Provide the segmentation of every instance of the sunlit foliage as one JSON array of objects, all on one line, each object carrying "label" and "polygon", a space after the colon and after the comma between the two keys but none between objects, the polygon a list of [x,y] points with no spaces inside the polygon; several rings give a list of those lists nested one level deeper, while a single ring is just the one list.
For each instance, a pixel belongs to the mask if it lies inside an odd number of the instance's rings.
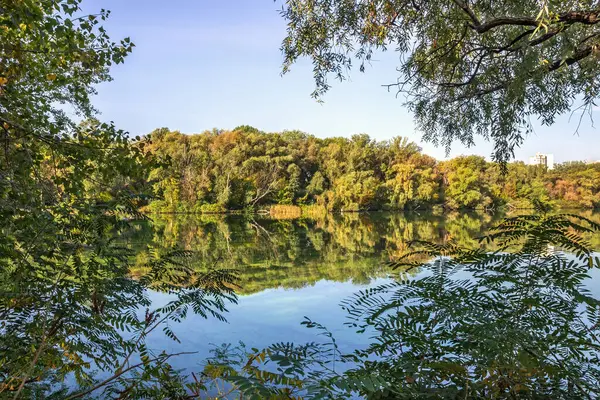
[{"label": "sunlit foliage", "polygon": [[215,130],[193,135],[186,135],[163,128],[154,131],[143,142],[144,151],[171,161],[168,165],[154,169],[147,178],[153,185],[155,195],[161,199],[152,203],[149,210],[163,212],[222,212],[228,210],[253,210],[267,208],[271,205],[317,205],[331,211],[384,210],[418,210],[440,205],[448,209],[467,209],[532,208],[536,202],[579,208],[600,208],[600,164],[567,163],[549,172],[543,166],[529,166],[519,162],[509,163],[505,172],[498,163],[488,162],[480,156],[464,156],[444,161],[438,161],[422,153],[420,147],[404,138],[398,137],[388,141],[375,141],[365,134],[344,138],[321,139],[299,132],[266,133],[246,126],[229,131]]},{"label": "sunlit foliage", "polygon": [[[137,211],[147,193],[146,177],[148,169],[158,167],[152,157],[142,151],[143,144],[109,124],[98,121],[90,99],[95,92],[95,85],[110,80],[109,67],[122,62],[134,46],[128,38],[113,43],[101,24],[108,16],[108,10],[88,15],[81,10],[81,0],[0,1],[0,369],[0,398],[82,398],[101,393],[119,396],[168,398],[187,390],[167,362],[172,354],[150,351],[145,344],[146,335],[157,329],[177,341],[168,324],[182,319],[189,312],[221,319],[227,303],[235,301],[233,275],[226,272],[206,271],[200,274],[188,268],[189,253],[184,251],[149,252],[145,264],[145,274],[135,281],[129,277],[132,251],[119,244],[118,238],[130,230],[132,219],[147,219]],[[172,294],[169,302],[160,308],[151,307],[148,288]],[[181,289],[180,280],[186,280],[186,289]]]}]

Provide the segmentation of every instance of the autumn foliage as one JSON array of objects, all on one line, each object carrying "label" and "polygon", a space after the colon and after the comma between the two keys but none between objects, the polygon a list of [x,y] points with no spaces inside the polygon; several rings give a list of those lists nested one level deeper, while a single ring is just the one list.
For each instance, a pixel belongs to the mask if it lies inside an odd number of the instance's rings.
[{"label": "autumn foliage", "polygon": [[338,137],[321,139],[299,131],[286,131],[279,133],[266,133],[245,125],[230,131],[214,130],[188,136],[165,128],[156,130],[144,139],[146,151],[164,159],[166,163],[152,171],[147,179],[152,182],[157,201],[151,202],[149,210],[161,212],[220,212],[228,210],[265,210],[274,205],[297,206],[315,205],[330,211],[422,209],[441,206],[447,209],[508,209],[530,208],[537,203],[546,203],[567,208],[596,208],[600,206],[600,164],[577,162],[562,164],[553,170],[517,162],[509,163],[504,173],[499,163],[489,162],[478,156],[462,156],[446,161],[439,161],[423,153],[419,147],[405,138],[399,137],[386,141],[377,141],[364,134],[346,138]]}]

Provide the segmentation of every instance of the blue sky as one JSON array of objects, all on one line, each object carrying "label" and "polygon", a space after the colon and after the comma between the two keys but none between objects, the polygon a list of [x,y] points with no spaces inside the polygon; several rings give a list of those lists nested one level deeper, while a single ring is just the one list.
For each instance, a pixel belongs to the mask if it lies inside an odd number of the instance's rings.
[{"label": "blue sky", "polygon": [[[405,136],[420,144],[426,153],[440,159],[445,158],[445,150],[423,142],[414,128],[412,117],[402,105],[402,101],[380,85],[396,81],[397,55],[392,52],[379,55],[364,75],[355,70],[348,82],[336,83],[320,105],[310,97],[313,87],[311,64],[307,60],[293,67],[291,72],[282,77],[280,43],[285,35],[285,24],[278,12],[282,1],[263,0],[85,0],[84,5],[86,12],[104,8],[112,11],[111,19],[104,25],[115,40],[129,35],[137,46],[124,64],[113,68],[114,81],[100,86],[95,102],[104,120],[110,120],[133,135],[143,135],[160,126],[188,133],[198,132],[215,127],[226,129],[245,124],[267,131],[298,129],[320,137],[349,136],[355,133],[367,133],[380,141],[396,136]],[[578,117],[561,116],[552,127],[537,127],[535,132],[516,153],[516,159],[525,160],[536,152],[553,153],[558,162],[573,160],[600,160],[600,142],[598,129],[587,123],[583,123],[578,135],[574,135]],[[489,156],[493,146],[484,140],[478,140],[476,147],[466,148],[457,142],[450,155],[473,154]],[[594,112],[596,119],[600,118],[600,109]]]}]

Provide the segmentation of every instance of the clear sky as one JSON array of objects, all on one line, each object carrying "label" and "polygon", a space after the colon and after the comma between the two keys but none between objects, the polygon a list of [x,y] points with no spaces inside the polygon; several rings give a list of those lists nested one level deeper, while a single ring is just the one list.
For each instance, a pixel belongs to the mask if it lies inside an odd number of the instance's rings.
[{"label": "clear sky", "polygon": [[[100,86],[95,103],[104,120],[110,120],[133,135],[141,135],[161,126],[191,134],[213,128],[231,129],[239,125],[251,125],[268,132],[297,129],[322,137],[367,133],[380,141],[396,136],[405,136],[420,144],[426,153],[440,159],[445,158],[445,150],[422,142],[410,115],[393,93],[389,93],[382,85],[396,81],[397,55],[390,51],[377,57],[366,73],[354,72],[348,82],[335,83],[321,105],[309,96],[313,89],[311,64],[307,61],[294,66],[291,72],[282,77],[280,44],[285,35],[285,23],[278,13],[282,0],[85,0],[85,12],[106,8],[112,11],[111,19],[104,25],[115,40],[129,35],[137,46],[124,64],[113,68],[114,81]],[[516,153],[516,159],[525,160],[536,152],[553,153],[558,162],[573,160],[600,160],[600,138],[598,130],[589,122],[583,124],[578,135],[574,135],[578,118],[565,115],[550,127],[537,127],[535,132]],[[475,147],[467,148],[456,142],[450,155],[473,154],[489,156],[493,145],[480,139]],[[600,109],[596,108],[593,114],[599,120]]]}]

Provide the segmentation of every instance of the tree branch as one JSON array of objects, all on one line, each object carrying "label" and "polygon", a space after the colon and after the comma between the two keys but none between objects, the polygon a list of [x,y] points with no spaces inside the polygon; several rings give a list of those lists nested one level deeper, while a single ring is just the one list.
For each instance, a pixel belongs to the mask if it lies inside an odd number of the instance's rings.
[{"label": "tree branch", "polygon": [[481,24],[480,25],[472,26],[472,28],[480,34],[490,31],[490,30],[499,26],[509,25],[514,26],[529,26],[536,27],[540,24],[535,18],[525,17],[503,17],[501,18],[497,18]]},{"label": "tree branch", "polygon": [[77,393],[79,394],[74,394],[66,399],[69,400],[80,398],[108,384],[127,372],[134,369],[138,368],[143,365],[156,361],[160,361],[160,363],[167,361],[170,358],[175,356],[191,354],[195,354],[198,352],[179,352],[181,353],[176,353],[158,356],[145,362],[143,361],[137,364],[131,366],[119,372],[99,383],[93,387],[83,392]]},{"label": "tree branch", "polygon": [[[584,59],[592,54],[597,47],[597,45],[591,45],[577,51],[571,56],[565,59],[557,59],[545,67],[547,72],[551,72],[559,69],[564,65],[569,66]],[[510,85],[506,82],[489,88],[480,90],[473,93],[468,93],[451,100],[451,102],[459,101],[471,98],[482,96],[493,93],[506,88]]]},{"label": "tree branch", "polygon": [[439,85],[443,87],[457,87],[466,86],[470,84],[474,81],[478,74],[481,65],[486,56],[484,52],[479,58],[474,70],[469,79],[463,82],[454,82],[440,83]]},{"label": "tree branch", "polygon": [[565,65],[569,66],[591,55],[593,51],[597,48],[597,45],[590,45],[579,50],[575,52],[572,56],[565,59],[558,59],[551,63],[548,67],[548,71],[553,71],[558,69],[562,66]]},{"label": "tree branch", "polygon": [[[478,20],[471,9],[459,0],[454,0],[454,2],[466,12],[474,23],[469,26],[481,35],[499,26],[524,26],[539,27],[540,21],[533,17],[502,17],[493,19],[483,23],[478,23]],[[573,11],[564,13],[559,16],[556,21],[558,23],[565,23],[570,24],[581,23],[587,25],[593,25],[600,22],[600,9],[594,9],[596,10],[582,11]]]},{"label": "tree branch", "polygon": [[455,4],[459,6],[469,17],[471,19],[472,23],[470,26],[474,28],[481,25],[480,21],[479,20],[472,10],[469,8],[467,4],[460,0],[453,0]]}]

